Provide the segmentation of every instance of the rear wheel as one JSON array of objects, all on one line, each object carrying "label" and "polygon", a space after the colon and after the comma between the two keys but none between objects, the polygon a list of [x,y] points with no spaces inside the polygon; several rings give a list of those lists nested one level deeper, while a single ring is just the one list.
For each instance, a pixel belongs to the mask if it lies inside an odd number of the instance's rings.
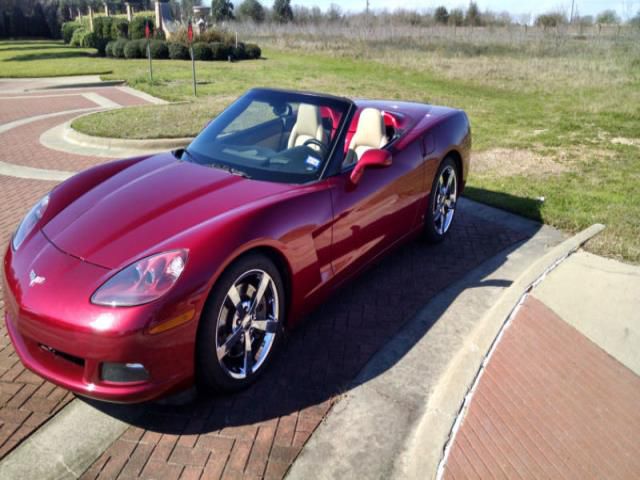
[{"label": "rear wheel", "polygon": [[255,381],[266,368],[277,349],[283,334],[282,321],[285,317],[285,303],[283,284],[279,271],[270,259],[261,254],[250,254],[239,259],[227,269],[214,287],[203,313],[197,341],[197,369],[199,386],[209,391],[234,391],[245,387]]},{"label": "rear wheel", "polygon": [[424,233],[425,239],[431,243],[439,243],[443,241],[450,229],[454,219],[457,204],[459,183],[457,169],[455,161],[448,156],[441,164],[434,179],[429,199],[429,203],[425,217]]}]

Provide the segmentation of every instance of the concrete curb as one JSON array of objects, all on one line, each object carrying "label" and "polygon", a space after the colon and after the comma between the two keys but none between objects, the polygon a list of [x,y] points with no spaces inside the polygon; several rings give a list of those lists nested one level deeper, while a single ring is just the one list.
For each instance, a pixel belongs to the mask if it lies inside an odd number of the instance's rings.
[{"label": "concrete curb", "polygon": [[528,240],[503,256],[499,254],[438,295],[371,360],[313,435],[288,473],[290,479],[375,478],[434,478],[456,418],[485,357],[510,312],[534,280],[551,265],[563,258],[601,230],[603,226],[594,226],[550,249],[549,244],[557,243],[557,238],[550,234],[551,228],[538,226],[539,231]]},{"label": "concrete curb", "polygon": [[[540,258],[519,276],[511,286],[507,288],[493,306],[483,317],[475,329],[467,338],[463,347],[458,351],[440,380],[436,392],[430,399],[426,412],[407,444],[407,448],[397,463],[396,478],[425,478],[427,473],[431,478],[436,478],[440,462],[450,438],[456,417],[465,413],[462,409],[467,393],[472,386],[486,357],[507,320],[522,298],[551,269],[555,267],[590,239],[606,228],[600,224],[595,224],[590,227],[567,239]],[[456,414],[448,422],[449,416],[443,417],[441,412],[452,411],[458,406]]]},{"label": "concrete curb", "polygon": [[55,90],[64,89],[83,88],[98,87],[119,86],[125,84],[125,80],[107,80],[103,81],[102,80],[98,81],[93,81],[76,83],[48,85],[31,89],[24,90],[30,92],[36,91]]},{"label": "concrete curb", "polygon": [[0,479],[72,479],[79,478],[91,465],[99,455],[129,427],[127,421],[132,419],[121,420],[102,412],[81,400],[75,399],[54,417],[0,462]]}]

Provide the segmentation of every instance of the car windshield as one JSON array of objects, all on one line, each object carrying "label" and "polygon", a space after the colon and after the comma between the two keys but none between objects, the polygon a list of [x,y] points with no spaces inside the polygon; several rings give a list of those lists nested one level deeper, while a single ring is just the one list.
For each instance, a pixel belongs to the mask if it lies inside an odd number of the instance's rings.
[{"label": "car windshield", "polygon": [[231,173],[261,180],[288,183],[306,183],[319,177],[339,135],[351,104],[348,100],[315,95],[262,89],[255,89],[242,96],[209,124],[180,155],[183,160],[225,170]]}]

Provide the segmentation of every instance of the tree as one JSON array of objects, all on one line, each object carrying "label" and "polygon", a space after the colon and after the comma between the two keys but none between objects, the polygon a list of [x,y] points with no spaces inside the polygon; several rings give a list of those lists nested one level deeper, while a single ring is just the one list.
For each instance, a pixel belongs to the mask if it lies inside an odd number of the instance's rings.
[{"label": "tree", "polygon": [[343,18],[343,14],[341,8],[336,4],[332,3],[327,11],[327,18],[329,22],[338,22]]},{"label": "tree", "polygon": [[536,26],[540,26],[544,28],[544,29],[557,27],[557,26],[568,23],[564,14],[560,13],[546,13],[538,16],[535,21]]},{"label": "tree", "polygon": [[475,2],[470,2],[469,6],[466,13],[465,20],[465,24],[472,26],[480,26],[482,23],[481,15],[478,7]]},{"label": "tree", "polygon": [[293,14],[291,6],[291,0],[275,0],[273,6],[273,16],[274,20],[280,23],[287,23],[293,20]]},{"label": "tree", "polygon": [[638,28],[640,28],[640,11],[638,11],[638,13],[633,18],[629,20],[629,24]]},{"label": "tree", "polygon": [[442,6],[440,6],[435,9],[434,14],[434,19],[437,24],[440,24],[445,25],[448,23],[449,19],[449,13],[446,7]]},{"label": "tree", "polygon": [[234,19],[233,8],[233,3],[228,0],[212,0],[211,7],[211,15],[215,22],[221,22]]},{"label": "tree", "polygon": [[258,0],[244,0],[238,8],[238,15],[241,20],[250,20],[256,23],[262,23],[265,18],[265,12],[263,7]]},{"label": "tree", "polygon": [[454,26],[462,26],[464,23],[464,12],[460,9],[454,9],[450,11],[450,12],[448,20],[448,24]]},{"label": "tree", "polygon": [[620,24],[620,19],[614,10],[608,9],[598,14],[596,18],[596,23],[601,24]]}]

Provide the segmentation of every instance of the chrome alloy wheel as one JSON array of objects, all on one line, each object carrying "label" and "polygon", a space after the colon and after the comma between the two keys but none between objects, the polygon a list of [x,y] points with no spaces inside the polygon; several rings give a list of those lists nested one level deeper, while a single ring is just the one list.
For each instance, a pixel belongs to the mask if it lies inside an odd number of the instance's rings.
[{"label": "chrome alloy wheel", "polygon": [[237,278],[229,289],[218,314],[215,339],[217,360],[226,374],[235,379],[244,379],[258,371],[268,356],[277,334],[279,318],[279,300],[276,285],[268,273],[259,269],[253,269],[244,273]]},{"label": "chrome alloy wheel", "polygon": [[433,216],[434,228],[439,235],[444,235],[448,230],[452,222],[454,216],[457,198],[457,180],[455,168],[448,165],[441,171],[435,191],[436,197],[433,206]]}]

